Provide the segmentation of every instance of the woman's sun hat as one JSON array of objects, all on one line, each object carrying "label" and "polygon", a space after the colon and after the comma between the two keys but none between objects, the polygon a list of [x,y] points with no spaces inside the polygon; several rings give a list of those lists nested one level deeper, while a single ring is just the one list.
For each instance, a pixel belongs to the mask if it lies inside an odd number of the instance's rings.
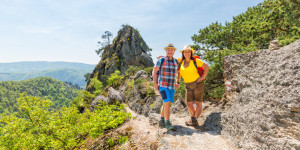
[{"label": "woman's sun hat", "polygon": [[180,51],[180,53],[181,53],[186,50],[191,50],[193,54],[194,52],[196,51],[192,49],[190,45],[185,45],[183,49],[183,50]]},{"label": "woman's sun hat", "polygon": [[163,49],[168,50],[166,49],[171,48],[175,50],[176,51],[177,50],[174,46],[173,44],[168,44],[168,46]]}]

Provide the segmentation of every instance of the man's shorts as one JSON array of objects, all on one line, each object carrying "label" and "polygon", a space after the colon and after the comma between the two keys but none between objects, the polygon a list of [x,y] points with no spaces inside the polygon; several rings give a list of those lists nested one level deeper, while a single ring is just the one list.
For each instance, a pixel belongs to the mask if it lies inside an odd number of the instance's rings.
[{"label": "man's shorts", "polygon": [[175,94],[175,90],[172,90],[165,88],[159,86],[159,91],[163,100],[163,102],[169,102],[173,103],[174,96]]},{"label": "man's shorts", "polygon": [[188,102],[198,101],[199,102],[203,102],[204,90],[204,81],[203,81],[199,83],[196,81],[190,83],[186,83],[186,90],[185,101]]}]

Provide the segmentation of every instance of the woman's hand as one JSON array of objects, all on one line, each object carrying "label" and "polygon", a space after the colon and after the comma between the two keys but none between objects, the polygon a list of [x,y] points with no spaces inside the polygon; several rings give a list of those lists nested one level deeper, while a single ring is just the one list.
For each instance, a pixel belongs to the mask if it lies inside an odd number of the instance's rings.
[{"label": "woman's hand", "polygon": [[203,77],[199,77],[197,80],[198,84],[199,83],[203,81],[204,81],[205,78]]}]

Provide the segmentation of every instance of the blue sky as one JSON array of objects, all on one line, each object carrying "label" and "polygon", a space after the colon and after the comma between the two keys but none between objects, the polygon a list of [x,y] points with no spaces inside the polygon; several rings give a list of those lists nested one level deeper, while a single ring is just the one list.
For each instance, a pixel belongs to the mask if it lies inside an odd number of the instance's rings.
[{"label": "blue sky", "polygon": [[[100,59],[95,52],[97,48],[97,41],[101,40],[101,35],[106,31],[111,31],[115,37],[122,24],[128,24],[138,29],[148,46],[153,49],[152,56],[155,62],[157,56],[166,54],[163,49],[168,43],[173,43],[177,49],[181,49],[188,44],[194,44],[190,37],[195,34],[201,29],[216,21],[223,23],[226,21],[230,22],[234,16],[246,11],[248,7],[253,7],[264,0],[147,0],[129,0],[125,1],[117,0],[2,0],[0,7],[0,63],[7,62],[30,61],[56,61],[79,62],[90,64],[97,64]],[[179,51],[176,51],[175,56],[180,57]]]}]

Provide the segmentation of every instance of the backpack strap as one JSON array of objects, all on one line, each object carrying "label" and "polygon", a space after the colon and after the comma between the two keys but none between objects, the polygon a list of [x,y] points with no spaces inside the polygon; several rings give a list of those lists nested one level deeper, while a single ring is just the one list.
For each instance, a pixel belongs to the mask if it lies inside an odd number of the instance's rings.
[{"label": "backpack strap", "polygon": [[160,72],[162,65],[164,62],[165,58],[164,57],[160,58],[162,59],[161,62],[159,69],[156,73],[157,75],[156,83],[158,83],[158,80]]},{"label": "backpack strap", "polygon": [[202,77],[204,73],[203,67],[198,67],[197,64],[195,56],[193,59],[194,66],[195,66],[197,70],[199,75],[201,76],[199,77]]},{"label": "backpack strap", "polygon": [[176,64],[177,64],[178,66],[179,62],[176,58],[172,58],[175,59]]},{"label": "backpack strap", "polygon": [[196,59],[194,56],[193,61],[194,65],[198,71],[198,69]]},{"label": "backpack strap", "polygon": [[181,66],[181,65],[183,61],[182,59],[180,62],[177,60],[178,62],[178,67],[177,67],[179,71]]},{"label": "backpack strap", "polygon": [[164,62],[165,58],[164,57],[160,58],[163,59],[161,61],[160,68],[161,70],[161,67]]}]

